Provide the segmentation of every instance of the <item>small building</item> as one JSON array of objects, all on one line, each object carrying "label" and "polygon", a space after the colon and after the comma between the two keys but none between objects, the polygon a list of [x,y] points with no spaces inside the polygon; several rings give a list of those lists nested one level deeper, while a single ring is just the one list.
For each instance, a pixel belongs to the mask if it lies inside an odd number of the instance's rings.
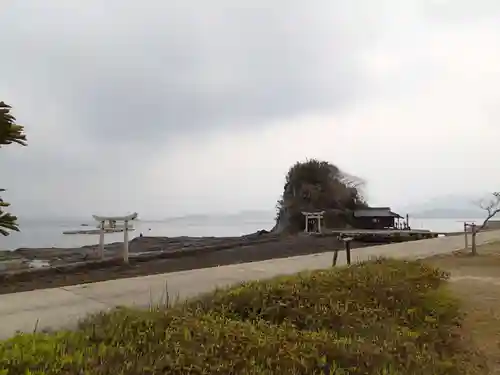
[{"label": "small building", "polygon": [[379,230],[399,227],[399,220],[403,218],[398,214],[394,212],[388,207],[371,207],[355,210],[353,216],[353,226],[358,229],[366,229]]}]

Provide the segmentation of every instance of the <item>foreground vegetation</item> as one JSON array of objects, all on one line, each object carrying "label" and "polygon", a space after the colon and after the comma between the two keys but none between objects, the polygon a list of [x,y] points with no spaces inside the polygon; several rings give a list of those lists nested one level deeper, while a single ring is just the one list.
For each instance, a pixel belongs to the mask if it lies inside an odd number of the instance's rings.
[{"label": "foreground vegetation", "polygon": [[460,334],[461,315],[458,302],[448,294],[445,285],[448,275],[423,263],[381,259],[340,269],[323,270],[276,278],[271,280],[246,283],[226,290],[220,290],[183,304],[163,309],[144,311],[123,308],[88,318],[75,332],[39,333],[17,336],[0,344],[0,375],[99,374],[380,374],[474,374],[483,371],[479,356],[468,348],[468,343]]},{"label": "foreground vegetation", "polygon": [[[11,107],[2,101],[0,101],[0,148],[14,143],[25,146],[27,145],[27,139],[24,133],[24,127],[16,123],[16,118],[10,113]],[[5,236],[9,235],[10,231],[19,231],[19,228],[17,224],[17,217],[4,210],[11,205],[0,197],[0,235]],[[6,190],[0,188],[0,192],[4,192]]]}]

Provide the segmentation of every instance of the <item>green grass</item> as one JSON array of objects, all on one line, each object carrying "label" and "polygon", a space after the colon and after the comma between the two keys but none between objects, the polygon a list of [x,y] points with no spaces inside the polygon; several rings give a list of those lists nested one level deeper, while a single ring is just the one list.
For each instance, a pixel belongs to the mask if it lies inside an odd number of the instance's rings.
[{"label": "green grass", "polygon": [[92,316],[82,322],[77,331],[20,335],[0,343],[0,375],[105,374],[121,375],[154,374],[379,374],[474,374],[483,371],[479,356],[467,346],[467,341],[462,338],[460,305],[444,288],[448,275],[421,263],[381,259],[338,269],[331,269],[242,284],[225,290],[219,290],[182,304],[171,307],[146,311],[122,308],[109,313]]}]

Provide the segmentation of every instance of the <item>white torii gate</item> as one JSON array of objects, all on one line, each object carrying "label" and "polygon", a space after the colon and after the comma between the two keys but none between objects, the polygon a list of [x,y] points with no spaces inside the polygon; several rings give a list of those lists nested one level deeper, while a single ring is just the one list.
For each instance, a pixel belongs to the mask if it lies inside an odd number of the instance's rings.
[{"label": "white torii gate", "polygon": [[[136,219],[138,215],[136,212],[129,215],[125,216],[106,217],[102,216],[93,215],[93,218],[100,223],[99,227],[100,229],[99,236],[100,234],[99,243],[99,255],[102,259],[104,252],[104,234],[106,233],[106,229],[110,228],[114,228],[119,229],[116,225],[117,222],[124,222],[123,228],[124,236],[123,257],[124,263],[129,263],[129,251],[128,244],[129,244],[128,235],[129,227],[128,222]],[[109,222],[109,227],[106,227],[106,222]]]},{"label": "white torii gate", "polygon": [[[307,233],[322,233],[321,222],[323,218],[325,211],[320,211],[318,212],[302,212],[302,213],[305,217],[305,228],[304,232]],[[309,220],[314,218],[317,222],[317,227],[315,232],[310,232],[309,229]]]}]

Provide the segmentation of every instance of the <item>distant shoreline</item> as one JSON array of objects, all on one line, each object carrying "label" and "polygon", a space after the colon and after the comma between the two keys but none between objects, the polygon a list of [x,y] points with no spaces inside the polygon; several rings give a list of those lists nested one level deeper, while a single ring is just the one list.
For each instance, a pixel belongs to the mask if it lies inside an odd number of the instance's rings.
[{"label": "distant shoreline", "polygon": [[461,215],[451,216],[444,216],[437,214],[433,216],[430,215],[425,213],[421,214],[411,214],[410,212],[409,217],[411,221],[412,217],[414,219],[430,219],[451,220],[472,220],[470,219],[478,220],[482,220],[483,216],[473,215],[467,215],[459,216]]},{"label": "distant shoreline", "polygon": [[[12,236],[5,237],[0,246],[0,259],[18,257],[19,250],[38,252],[42,251],[46,254],[57,249],[65,249],[65,254],[77,251],[77,249],[97,247],[98,235],[63,235],[62,232],[73,227],[70,225],[52,225],[53,220],[49,220],[49,224],[39,223],[21,226],[21,233],[13,233]],[[271,229],[272,221],[265,223],[256,221],[254,222],[250,219],[248,224],[241,220],[241,224],[232,222],[227,225],[223,222],[212,223],[194,222],[158,223],[141,221],[137,223],[136,230],[129,235],[132,242],[142,232],[144,236],[152,237],[187,238],[212,238],[217,237],[236,238],[248,236],[260,228]],[[462,230],[464,221],[474,221],[478,224],[482,223],[483,218],[437,218],[420,217],[410,215],[409,219],[410,225],[413,229],[427,229],[433,231],[456,232]],[[113,247],[113,243],[121,243],[124,234],[118,233],[105,235],[106,246]],[[493,220],[492,224],[500,221]],[[78,221],[77,225],[82,224]],[[80,227],[84,229],[89,227]]]}]

